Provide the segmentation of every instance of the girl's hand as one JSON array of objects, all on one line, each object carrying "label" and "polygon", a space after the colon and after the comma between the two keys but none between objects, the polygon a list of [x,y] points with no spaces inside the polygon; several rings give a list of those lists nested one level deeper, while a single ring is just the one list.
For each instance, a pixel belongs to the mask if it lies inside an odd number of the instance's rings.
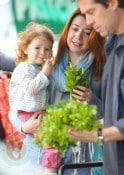
[{"label": "girl's hand", "polygon": [[76,86],[76,87],[73,91],[73,92],[72,96],[78,101],[80,102],[85,101],[90,102],[90,101],[92,97],[92,91],[90,89],[83,86]]},{"label": "girl's hand", "polygon": [[54,68],[53,63],[53,61],[49,59],[47,59],[44,64],[42,70],[43,73],[47,76],[49,76],[52,71],[53,71],[53,66]]}]

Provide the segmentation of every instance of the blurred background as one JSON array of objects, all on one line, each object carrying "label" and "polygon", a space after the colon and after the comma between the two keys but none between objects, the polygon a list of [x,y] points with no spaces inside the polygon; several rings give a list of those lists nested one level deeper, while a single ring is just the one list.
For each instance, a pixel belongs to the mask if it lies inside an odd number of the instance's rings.
[{"label": "blurred background", "polygon": [[35,21],[46,25],[52,29],[55,34],[55,38],[56,40],[54,46],[54,55],[56,51],[58,37],[62,30],[67,20],[71,14],[77,7],[78,6],[76,2],[72,2],[72,0],[0,0],[0,51],[1,51],[7,55],[14,56],[17,38],[18,37],[18,33],[24,30],[28,22]]}]

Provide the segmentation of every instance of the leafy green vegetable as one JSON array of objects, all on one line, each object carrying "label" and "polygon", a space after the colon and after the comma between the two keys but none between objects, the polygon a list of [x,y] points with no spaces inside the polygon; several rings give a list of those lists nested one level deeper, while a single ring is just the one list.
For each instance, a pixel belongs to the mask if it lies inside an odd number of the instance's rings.
[{"label": "leafy green vegetable", "polygon": [[73,89],[74,89],[76,85],[82,85],[86,87],[89,87],[89,84],[88,71],[84,71],[84,70],[83,68],[77,69],[78,68],[74,65],[70,64],[65,71],[66,79],[65,86],[67,91],[71,93],[72,95]]},{"label": "leafy green vegetable", "polygon": [[81,130],[91,130],[89,131],[95,130],[99,127],[99,123],[97,119],[97,111],[96,106],[92,105],[90,105],[86,102],[82,103],[78,103],[78,102],[74,100],[70,100],[69,102],[65,101],[61,101],[59,106],[53,106],[48,108],[46,113],[40,125],[39,131],[36,134],[34,141],[37,145],[41,146],[41,141],[38,139],[36,138],[42,138],[42,145],[46,148],[55,146],[62,156],[64,156],[66,150],[70,147],[76,145],[76,142],[70,140],[67,134],[68,126],[74,126],[76,129]]},{"label": "leafy green vegetable", "polygon": [[[71,98],[70,99],[72,100],[68,101],[60,101],[60,105],[58,106],[49,106],[45,115],[40,125],[39,131],[36,134],[34,140],[35,143],[40,146],[42,144],[45,148],[54,146],[59,151],[62,156],[64,156],[65,152],[69,147],[77,145],[76,144],[76,142],[71,140],[70,139],[67,134],[68,128],[68,126],[73,126],[78,130],[88,130],[90,131],[97,130],[100,125],[100,124],[97,119],[97,109],[95,105],[91,105],[86,102],[80,103],[79,103],[75,100]],[[76,85],[82,85],[86,87],[90,87],[89,86],[88,72],[83,70],[82,68],[78,69],[77,70],[76,66],[70,64],[68,68],[67,68],[65,72],[66,76],[66,84],[65,82],[66,90],[70,93],[70,97]],[[42,139],[42,143],[41,143],[41,139]]]}]

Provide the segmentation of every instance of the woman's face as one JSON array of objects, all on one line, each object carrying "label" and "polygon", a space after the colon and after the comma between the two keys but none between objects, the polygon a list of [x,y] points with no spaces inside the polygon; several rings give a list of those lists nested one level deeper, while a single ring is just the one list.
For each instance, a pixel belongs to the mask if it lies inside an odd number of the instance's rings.
[{"label": "woman's face", "polygon": [[91,31],[91,27],[89,27],[86,23],[86,21],[84,17],[80,15],[77,16],[73,19],[70,27],[68,33],[67,40],[67,44],[70,52],[75,52],[75,53],[79,52],[79,53],[87,51],[87,48],[88,38]]}]

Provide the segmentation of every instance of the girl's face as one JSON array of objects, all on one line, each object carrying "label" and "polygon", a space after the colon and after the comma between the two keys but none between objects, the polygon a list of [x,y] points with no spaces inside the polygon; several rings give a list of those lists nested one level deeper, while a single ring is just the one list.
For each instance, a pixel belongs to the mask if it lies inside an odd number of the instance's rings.
[{"label": "girl's face", "polygon": [[79,15],[75,17],[72,22],[68,32],[67,40],[67,44],[70,52],[81,53],[82,51],[82,53],[87,51],[87,44],[89,35],[91,31],[91,28],[87,26],[89,25],[86,24],[86,21],[84,17],[80,15]]},{"label": "girl's face", "polygon": [[52,48],[53,44],[52,41],[49,40],[42,36],[41,37],[37,37],[33,39],[25,50],[25,54],[27,55],[27,62],[29,63],[40,64],[44,63],[45,60],[50,58],[52,55]]}]

